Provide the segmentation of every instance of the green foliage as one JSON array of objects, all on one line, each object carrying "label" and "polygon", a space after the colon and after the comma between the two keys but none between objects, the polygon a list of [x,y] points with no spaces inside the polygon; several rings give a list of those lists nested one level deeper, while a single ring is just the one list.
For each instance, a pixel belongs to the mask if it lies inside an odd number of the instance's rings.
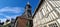
[{"label": "green foliage", "polygon": [[10,23],[6,25],[3,25],[3,27],[8,27],[12,24]]},{"label": "green foliage", "polygon": [[30,22],[28,21],[26,25],[26,27],[30,27]]}]

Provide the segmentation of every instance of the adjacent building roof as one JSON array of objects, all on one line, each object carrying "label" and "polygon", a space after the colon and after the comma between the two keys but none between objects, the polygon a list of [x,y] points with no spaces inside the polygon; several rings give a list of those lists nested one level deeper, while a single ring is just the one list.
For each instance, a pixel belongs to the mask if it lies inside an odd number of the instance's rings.
[{"label": "adjacent building roof", "polygon": [[42,4],[44,0],[40,0],[40,1],[37,7],[36,7],[33,15],[32,17],[33,19],[35,15],[39,9]]}]

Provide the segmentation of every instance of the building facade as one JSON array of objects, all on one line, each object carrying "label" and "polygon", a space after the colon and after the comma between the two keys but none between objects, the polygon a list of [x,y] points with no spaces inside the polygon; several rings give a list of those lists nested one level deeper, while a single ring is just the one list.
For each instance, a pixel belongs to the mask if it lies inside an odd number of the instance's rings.
[{"label": "building facade", "polygon": [[60,0],[41,0],[39,3],[39,4],[34,13],[32,19],[33,17],[33,27],[60,27]]},{"label": "building facade", "polygon": [[13,27],[14,27],[15,18],[14,20],[12,17],[10,26]]}]

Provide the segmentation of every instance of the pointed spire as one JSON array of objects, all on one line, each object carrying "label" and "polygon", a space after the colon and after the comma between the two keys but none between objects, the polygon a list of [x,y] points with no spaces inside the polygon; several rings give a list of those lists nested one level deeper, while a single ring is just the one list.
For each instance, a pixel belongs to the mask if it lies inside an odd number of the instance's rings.
[{"label": "pointed spire", "polygon": [[28,0],[27,4],[29,5],[30,4]]}]

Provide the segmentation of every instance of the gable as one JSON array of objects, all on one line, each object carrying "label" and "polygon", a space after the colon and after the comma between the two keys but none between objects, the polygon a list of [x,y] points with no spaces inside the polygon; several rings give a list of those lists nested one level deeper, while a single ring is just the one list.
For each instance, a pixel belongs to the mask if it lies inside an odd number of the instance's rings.
[{"label": "gable", "polygon": [[[59,0],[55,1],[57,0],[52,1],[54,0],[47,0],[43,2],[42,2],[41,6],[40,4],[38,10],[34,11],[37,13],[34,15],[33,19],[34,17],[33,21],[34,27],[41,25],[44,25],[54,21],[58,21],[56,20],[60,18],[60,1]],[[36,12],[36,11],[37,11],[38,12]]]}]

